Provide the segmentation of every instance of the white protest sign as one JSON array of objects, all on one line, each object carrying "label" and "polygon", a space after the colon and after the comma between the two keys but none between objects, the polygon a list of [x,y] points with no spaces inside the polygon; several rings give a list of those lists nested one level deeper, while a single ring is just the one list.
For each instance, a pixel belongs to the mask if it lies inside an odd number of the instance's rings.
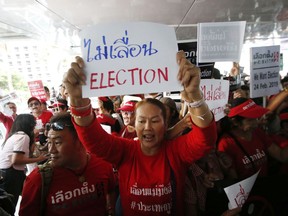
[{"label": "white protest sign", "polygon": [[197,27],[197,31],[198,49],[197,47],[198,55],[197,53],[199,63],[209,62],[224,61],[232,61],[239,62],[240,60],[245,30],[246,23],[244,20],[239,22],[227,22],[205,23],[199,23]]},{"label": "white protest sign", "polygon": [[87,82],[83,89],[83,97],[105,96],[155,92],[172,91],[176,91],[182,89],[176,78],[178,71],[178,66],[176,60],[176,54],[178,50],[175,32],[173,28],[166,25],[143,22],[129,22],[125,23],[120,23],[100,24],[80,31],[82,56],[85,62],[85,70],[87,77]]},{"label": "white protest sign", "polygon": [[225,109],[228,102],[229,94],[229,82],[228,80],[210,79],[202,79],[200,83],[200,87],[203,93],[205,100],[209,107],[209,108],[213,113],[216,121],[217,121],[224,117],[224,109]]},{"label": "white protest sign", "polygon": [[266,96],[275,94],[279,92],[279,88],[280,76],[279,72],[280,68],[280,45],[275,46],[257,47],[252,47],[250,51],[251,51],[251,55],[250,86],[250,97],[252,98]]},{"label": "white protest sign", "polygon": [[224,188],[224,190],[229,200],[229,208],[231,209],[239,207],[242,207],[245,202],[247,199],[251,190],[260,171],[259,169],[259,171],[250,177],[243,180],[232,185],[228,187]]},{"label": "white protest sign", "polygon": [[0,99],[0,111],[2,111],[7,115],[12,115],[11,112],[11,110],[9,108],[7,109],[4,108],[4,105],[8,102],[13,102],[14,100],[14,103],[16,99],[19,99],[18,95],[14,92],[13,92],[9,94],[4,96]]}]

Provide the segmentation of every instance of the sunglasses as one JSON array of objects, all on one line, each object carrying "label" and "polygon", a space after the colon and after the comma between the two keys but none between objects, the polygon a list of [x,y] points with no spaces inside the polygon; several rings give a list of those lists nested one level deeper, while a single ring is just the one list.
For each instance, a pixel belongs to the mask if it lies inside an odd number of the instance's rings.
[{"label": "sunglasses", "polygon": [[53,129],[55,131],[60,131],[64,130],[65,127],[74,127],[73,125],[69,125],[62,122],[54,122],[52,123],[47,123],[45,126],[45,130],[48,131],[51,129]]},{"label": "sunglasses", "polygon": [[52,108],[52,111],[55,112],[59,112],[61,110],[58,108]]}]

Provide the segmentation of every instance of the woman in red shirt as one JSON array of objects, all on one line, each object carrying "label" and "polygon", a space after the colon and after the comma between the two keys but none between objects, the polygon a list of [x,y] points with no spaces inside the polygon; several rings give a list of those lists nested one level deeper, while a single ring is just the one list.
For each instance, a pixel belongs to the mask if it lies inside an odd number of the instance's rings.
[{"label": "woman in red shirt", "polygon": [[91,152],[118,166],[120,195],[124,215],[145,215],[149,216],[158,215],[184,215],[184,182],[187,169],[190,164],[202,157],[212,148],[216,141],[216,126],[211,112],[203,97],[203,95],[199,87],[200,81],[200,70],[196,67],[188,60],[186,60],[184,52],[177,53],[177,61],[179,65],[178,79],[184,88],[184,98],[190,105],[189,110],[191,114],[191,119],[193,123],[193,130],[189,133],[171,140],[164,140],[167,127],[166,114],[165,106],[158,99],[146,99],[137,103],[135,114],[136,114],[135,129],[139,140],[133,140],[125,139],[108,134],[104,131],[97,121],[93,112],[88,98],[82,98],[81,84],[84,83],[86,78],[82,70],[84,63],[82,58],[76,58],[76,62],[71,64],[72,67],[64,77],[63,83],[69,93],[71,105],[71,114],[74,118],[74,124],[81,141],[86,147]]}]

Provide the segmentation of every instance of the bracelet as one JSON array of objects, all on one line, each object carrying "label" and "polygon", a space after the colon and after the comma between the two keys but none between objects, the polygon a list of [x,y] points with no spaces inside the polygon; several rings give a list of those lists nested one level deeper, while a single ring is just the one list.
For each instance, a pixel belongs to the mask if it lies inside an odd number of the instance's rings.
[{"label": "bracelet", "polygon": [[206,112],[204,114],[200,115],[195,115],[190,112],[190,115],[194,116],[199,119],[203,121],[204,121],[204,118],[203,117],[209,112],[211,112],[208,107],[206,108],[208,108]]},{"label": "bracelet", "polygon": [[88,109],[84,110],[80,110],[82,111],[75,109],[75,108],[70,106],[70,115],[74,118],[80,118],[88,116],[92,113],[92,108],[91,104],[89,104]]},{"label": "bracelet", "polygon": [[89,103],[87,105],[83,106],[76,106],[70,105],[70,109],[71,108],[75,110],[82,110],[90,107],[88,106],[91,106],[91,101],[89,98]]},{"label": "bracelet", "polygon": [[200,100],[192,102],[185,101],[187,105],[191,108],[197,108],[201,106],[205,103],[205,99],[203,95],[203,92],[201,91],[202,98]]}]

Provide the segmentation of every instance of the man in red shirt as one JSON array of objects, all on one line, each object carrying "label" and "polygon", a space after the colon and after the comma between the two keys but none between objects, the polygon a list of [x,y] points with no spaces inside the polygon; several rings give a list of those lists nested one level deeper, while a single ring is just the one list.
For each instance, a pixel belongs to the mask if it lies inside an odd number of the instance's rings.
[{"label": "man in red shirt", "polygon": [[135,106],[137,102],[135,101],[128,101],[122,105],[118,110],[119,110],[122,116],[123,121],[125,126],[122,128],[119,134],[122,137],[130,139],[134,139],[137,136],[135,128]]},{"label": "man in red shirt", "polygon": [[[114,191],[115,187],[112,166],[95,155],[88,153],[80,141],[74,127],[69,113],[59,113],[54,115],[46,126],[48,133],[48,141],[47,141],[51,162],[50,168],[54,169],[50,173],[52,179],[47,188],[48,192],[44,194],[42,191],[42,181],[47,182],[41,179],[41,175],[38,167],[28,175],[24,183],[19,214],[20,216],[37,215],[44,215],[48,216],[61,215],[82,215],[89,216],[96,215],[103,216],[112,215],[114,207]],[[41,206],[41,199],[42,195],[45,201]]]},{"label": "man in red shirt", "polygon": [[44,134],[44,130],[45,124],[49,122],[50,118],[54,115],[51,112],[47,111],[43,111],[41,108],[41,102],[38,98],[34,97],[30,97],[27,102],[27,103],[32,115],[34,116],[36,120],[36,124],[34,132],[35,133],[36,141],[38,141],[41,143],[39,144],[44,144],[46,141],[46,137]]}]

